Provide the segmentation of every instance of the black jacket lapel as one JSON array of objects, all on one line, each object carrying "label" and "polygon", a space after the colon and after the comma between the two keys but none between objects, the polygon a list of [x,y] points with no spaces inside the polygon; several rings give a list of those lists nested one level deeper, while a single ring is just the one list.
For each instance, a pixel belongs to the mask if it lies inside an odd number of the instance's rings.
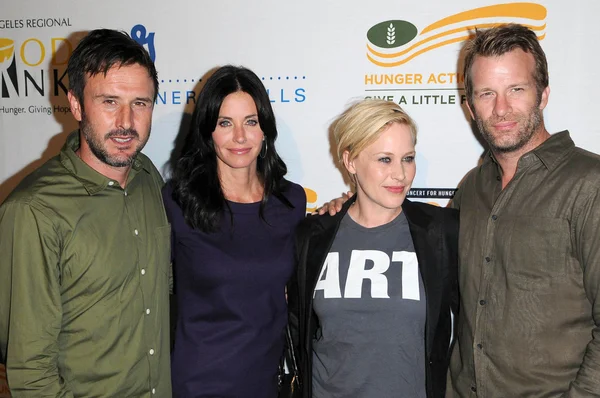
[{"label": "black jacket lapel", "polygon": [[320,225],[320,230],[312,235],[310,239],[307,258],[306,285],[313,292],[326,257],[333,242],[340,225],[342,219],[345,215],[350,207],[356,201],[356,195],[347,201],[339,212],[332,216],[319,217]]},{"label": "black jacket lapel", "polygon": [[427,323],[426,327],[427,331],[426,341],[427,355],[430,357],[439,313],[441,305],[441,298],[443,275],[439,274],[438,265],[441,255],[439,246],[432,246],[433,243],[441,241],[440,237],[434,236],[441,233],[441,229],[432,222],[431,217],[422,211],[410,201],[406,200],[403,204],[403,209],[408,220],[412,238],[419,265],[419,269],[425,287],[427,303]]}]

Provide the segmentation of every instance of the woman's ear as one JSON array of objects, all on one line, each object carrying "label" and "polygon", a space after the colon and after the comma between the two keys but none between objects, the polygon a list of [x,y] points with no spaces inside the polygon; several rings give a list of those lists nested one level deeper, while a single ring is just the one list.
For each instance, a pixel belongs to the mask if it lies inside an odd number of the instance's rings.
[{"label": "woman's ear", "polygon": [[342,155],[343,164],[350,175],[355,175],[356,171],[354,164],[354,160],[356,159],[350,159],[350,152],[347,150],[345,150]]}]

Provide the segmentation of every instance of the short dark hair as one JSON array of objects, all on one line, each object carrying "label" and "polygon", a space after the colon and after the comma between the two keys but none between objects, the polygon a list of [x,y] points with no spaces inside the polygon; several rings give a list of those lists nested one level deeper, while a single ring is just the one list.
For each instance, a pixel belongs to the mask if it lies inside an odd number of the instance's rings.
[{"label": "short dark hair", "polygon": [[80,41],[69,59],[67,69],[69,81],[69,87],[83,108],[83,94],[87,76],[94,76],[100,73],[106,74],[113,66],[125,66],[137,64],[146,68],[154,84],[154,101],[158,93],[158,80],[157,73],[154,63],[145,49],[125,32],[108,29],[98,29],[90,32]]},{"label": "short dark hair", "polygon": [[198,97],[191,123],[190,130],[186,138],[182,155],[176,162],[173,175],[173,198],[180,206],[188,225],[206,232],[213,232],[219,229],[220,221],[228,205],[221,187],[217,166],[217,157],[212,136],[217,124],[221,106],[225,98],[232,93],[241,92],[249,94],[253,99],[257,109],[259,125],[264,135],[266,150],[257,158],[257,173],[264,189],[259,214],[264,221],[264,207],[268,199],[273,196],[289,207],[293,207],[283,194],[288,184],[284,177],[287,172],[287,167],[275,149],[275,141],[277,137],[276,121],[269,97],[263,84],[256,74],[247,68],[228,65],[219,68],[207,80]]},{"label": "short dark hair", "polygon": [[517,24],[506,24],[484,30],[476,30],[473,38],[466,42],[463,51],[465,57],[464,70],[464,81],[465,93],[470,105],[472,105],[473,93],[473,89],[472,80],[470,75],[473,64],[477,56],[490,57],[503,55],[516,49],[520,49],[525,52],[532,54],[535,61],[535,69],[533,77],[536,83],[536,89],[539,103],[544,89],[549,86],[548,66],[546,57],[544,52],[535,33],[527,27]]}]

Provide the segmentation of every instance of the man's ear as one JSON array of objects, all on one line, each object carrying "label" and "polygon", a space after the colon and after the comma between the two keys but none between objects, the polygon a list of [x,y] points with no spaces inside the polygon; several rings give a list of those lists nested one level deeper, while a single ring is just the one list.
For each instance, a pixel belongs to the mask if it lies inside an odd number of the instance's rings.
[{"label": "man's ear", "polygon": [[79,122],[81,122],[82,118],[82,107],[79,101],[76,97],[71,90],[70,90],[67,95],[71,110],[72,113],[75,119]]},{"label": "man's ear", "polygon": [[472,119],[475,120],[474,112],[473,111],[470,104],[470,101],[467,100],[466,102],[467,108],[470,114]]},{"label": "man's ear", "polygon": [[541,98],[540,100],[539,109],[542,110],[546,107],[548,102],[550,91],[550,89],[548,85],[542,92]]}]

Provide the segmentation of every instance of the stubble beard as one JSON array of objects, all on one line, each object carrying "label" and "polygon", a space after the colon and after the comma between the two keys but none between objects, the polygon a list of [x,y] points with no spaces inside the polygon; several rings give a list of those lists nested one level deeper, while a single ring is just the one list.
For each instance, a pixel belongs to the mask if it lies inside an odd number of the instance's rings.
[{"label": "stubble beard", "polygon": [[[145,145],[147,140],[143,142],[139,140],[139,135],[135,129],[122,129],[112,130],[101,139],[94,131],[93,127],[84,114],[80,123],[80,127],[87,144],[94,156],[107,165],[114,167],[126,167],[131,166],[134,160]],[[121,155],[110,155],[104,142],[114,136],[125,137],[132,137],[138,142],[133,154],[129,155],[119,154]]]},{"label": "stubble beard", "polygon": [[[493,152],[498,153],[511,153],[519,150],[529,143],[543,122],[542,110],[537,106],[533,106],[530,110],[527,115],[518,115],[512,119],[502,118],[494,118],[493,116],[484,121],[479,115],[475,114],[475,120],[479,130]],[[519,128],[514,139],[504,145],[500,144],[500,137],[495,136],[492,131],[493,124],[504,121],[517,121]]]}]

